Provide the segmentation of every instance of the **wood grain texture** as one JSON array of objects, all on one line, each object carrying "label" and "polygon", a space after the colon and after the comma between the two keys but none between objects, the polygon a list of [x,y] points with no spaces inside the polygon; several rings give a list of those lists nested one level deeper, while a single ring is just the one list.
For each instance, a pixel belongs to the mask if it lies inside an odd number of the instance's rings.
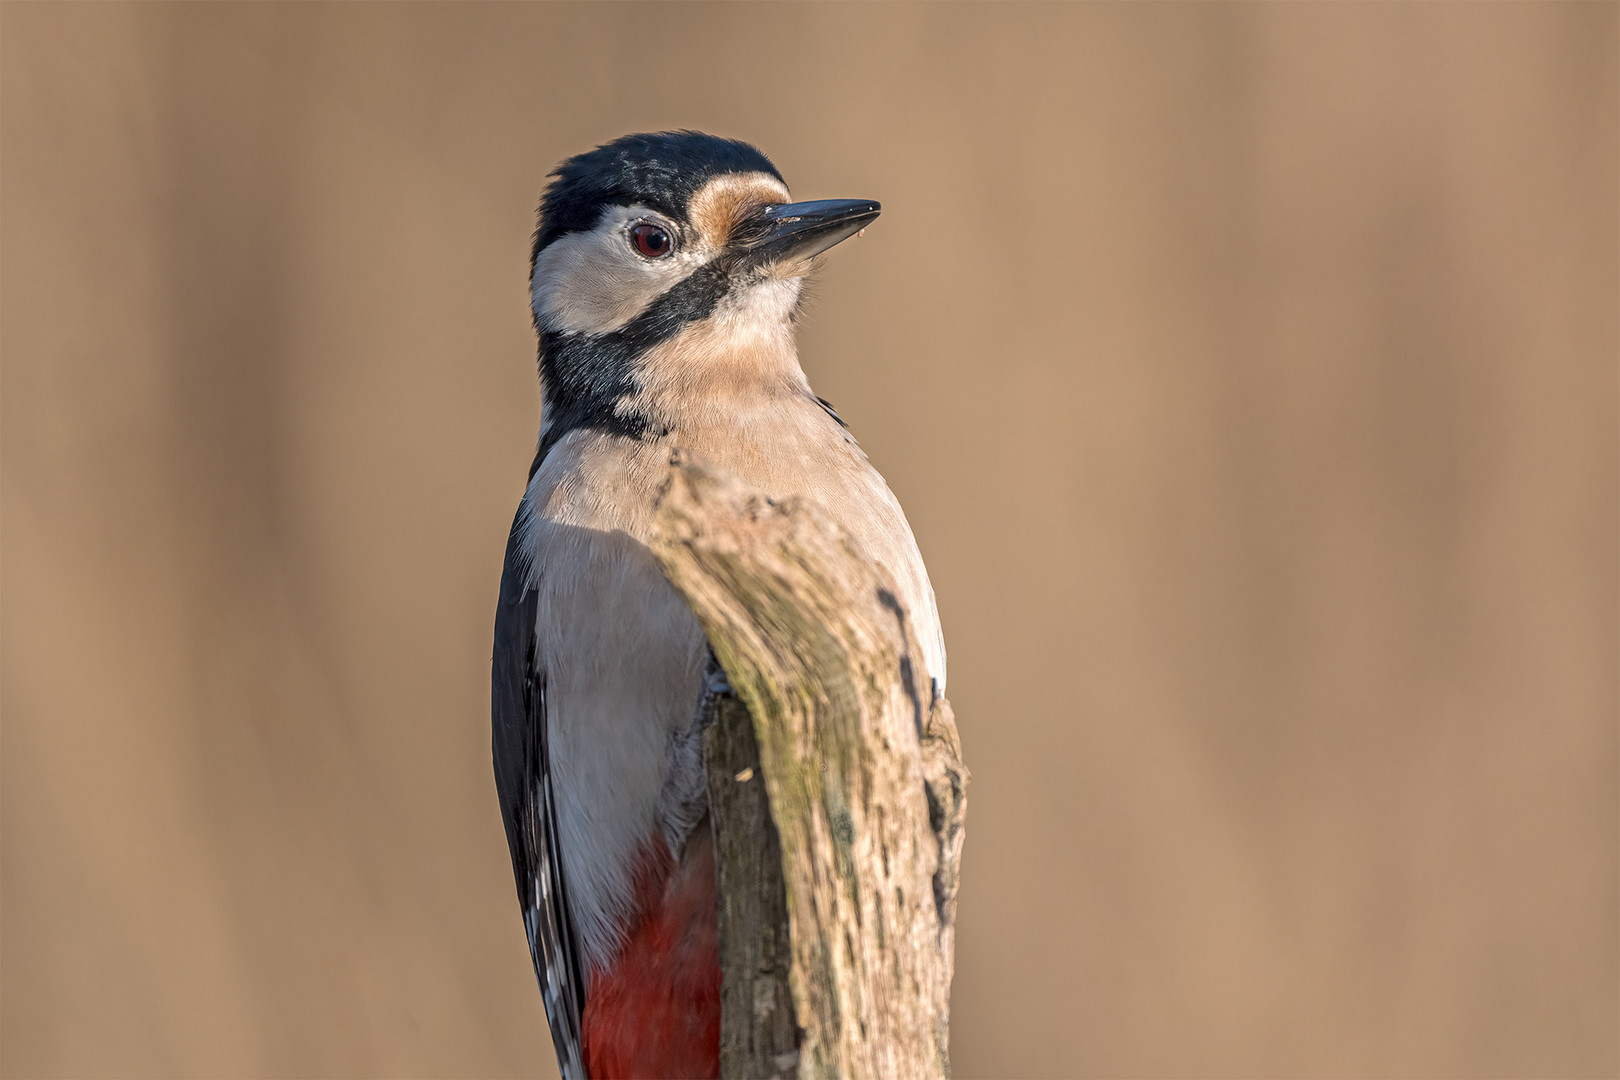
[{"label": "wood grain texture", "polygon": [[[931,1077],[949,1075],[948,1028],[955,896],[967,778],[949,706],[920,684],[922,662],[909,622],[886,575],[809,501],[776,501],[677,457],[660,510],[660,537],[654,546],[671,579],[691,603],[750,722],[744,728],[721,698],[710,737],[710,779],[722,879],[723,1075]],[[799,1037],[795,1063],[775,1006],[780,990],[769,856],[772,840],[779,844],[781,894],[788,929],[786,978]],[[761,783],[770,821],[760,820],[761,800],[746,793]],[[758,766],[747,763],[747,731],[757,746]]]},{"label": "wood grain texture", "polygon": [[795,1077],[800,1035],[790,984],[792,953],[784,886],[781,844],[767,801],[751,713],[735,695],[717,698],[705,739],[711,821],[716,842],[722,983],[721,1075],[727,1077]]}]

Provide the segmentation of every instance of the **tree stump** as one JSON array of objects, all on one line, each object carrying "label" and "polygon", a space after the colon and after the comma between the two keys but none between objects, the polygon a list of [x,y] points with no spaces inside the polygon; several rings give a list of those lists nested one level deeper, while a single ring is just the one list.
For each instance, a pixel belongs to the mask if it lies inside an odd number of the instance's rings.
[{"label": "tree stump", "polygon": [[722,988],[722,1077],[948,1077],[948,1017],[956,891],[967,777],[949,704],[923,684],[921,650],[889,576],[808,499],[775,500],[676,456],[660,507],[657,553],[670,579],[696,612],[732,691],[714,700],[705,745],[719,880]]}]

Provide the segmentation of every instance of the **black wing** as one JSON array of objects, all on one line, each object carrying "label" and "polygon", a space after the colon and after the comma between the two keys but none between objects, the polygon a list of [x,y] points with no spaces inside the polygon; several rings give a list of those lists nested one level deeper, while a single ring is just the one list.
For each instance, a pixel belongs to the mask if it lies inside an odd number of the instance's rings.
[{"label": "black wing", "polygon": [[547,1013],[563,1080],[584,1080],[581,1033],[584,987],[562,879],[546,747],[543,675],[535,668],[537,595],[528,586],[518,543],[521,506],[507,546],[496,619],[492,668],[492,720],[494,772],[531,953]]},{"label": "black wing", "polygon": [[832,404],[824,398],[817,396],[815,400],[822,409],[843,428],[847,430],[849,426],[836,411]]}]

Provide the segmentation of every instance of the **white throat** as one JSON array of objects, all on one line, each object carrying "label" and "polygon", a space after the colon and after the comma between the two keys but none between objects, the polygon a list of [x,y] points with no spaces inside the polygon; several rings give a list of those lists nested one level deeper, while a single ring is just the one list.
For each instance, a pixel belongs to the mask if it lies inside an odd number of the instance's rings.
[{"label": "white throat", "polygon": [[813,396],[798,359],[792,316],[802,288],[803,278],[771,278],[733,292],[706,318],[692,323],[641,356],[636,363],[637,390],[626,403],[672,428],[745,424],[778,406],[784,397],[802,399]]}]

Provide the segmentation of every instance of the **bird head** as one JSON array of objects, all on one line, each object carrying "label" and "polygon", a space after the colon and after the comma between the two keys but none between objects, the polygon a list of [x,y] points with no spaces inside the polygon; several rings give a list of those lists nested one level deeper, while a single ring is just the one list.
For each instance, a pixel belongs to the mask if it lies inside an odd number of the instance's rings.
[{"label": "bird head", "polygon": [[549,410],[548,429],[561,420],[612,428],[646,426],[645,410],[630,399],[656,375],[645,358],[656,350],[679,353],[684,372],[701,369],[708,358],[791,337],[790,324],[814,258],[875,220],[881,208],[876,201],[844,199],[793,203],[781,174],[762,152],[742,142],[688,131],[628,135],[561,163],[543,197],[531,261],[531,305],[540,340],[541,373]]},{"label": "bird head", "polygon": [[828,200],[793,203],[781,174],[764,154],[748,144],[695,132],[628,135],[561,163],[544,197],[531,260],[531,297],[536,324],[541,330],[598,337],[624,331],[638,320],[677,324],[707,317],[724,304],[769,304],[761,292],[774,294],[786,317],[813,257],[863,228],[878,216],[880,204],[869,200]]}]

